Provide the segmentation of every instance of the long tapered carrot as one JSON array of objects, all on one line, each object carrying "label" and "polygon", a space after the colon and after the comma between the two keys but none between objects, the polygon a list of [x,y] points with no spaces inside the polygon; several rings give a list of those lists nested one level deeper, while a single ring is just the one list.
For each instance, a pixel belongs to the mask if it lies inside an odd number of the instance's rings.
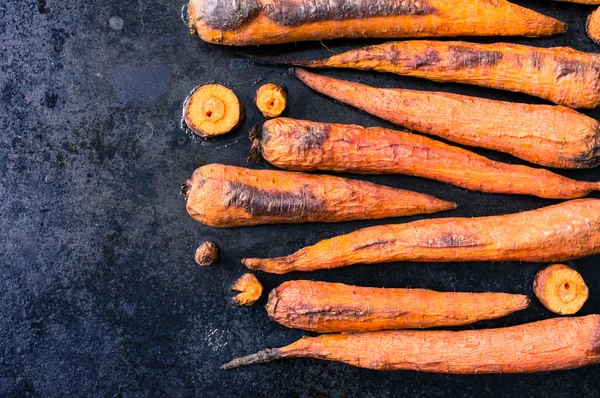
[{"label": "long tapered carrot", "polygon": [[440,292],[423,289],[399,289],[362,287],[333,283],[302,280],[287,281],[271,291],[266,307],[268,315],[272,320],[290,328],[297,328],[320,333],[341,332],[360,332],[390,329],[404,329],[467,325],[483,320],[500,318],[513,312],[527,308],[529,304],[528,296],[503,293],[480,293]]},{"label": "long tapered carrot", "polygon": [[215,227],[232,227],[279,223],[322,222],[331,222],[404,216],[418,214],[430,213],[456,208],[455,204],[427,195],[366,182],[335,177],[269,170],[254,170],[218,164],[210,164],[198,168],[193,174],[192,178],[184,183],[182,190],[187,202],[186,209],[193,218],[207,225]]},{"label": "long tapered carrot", "polygon": [[352,0],[331,1],[326,0],[189,0],[188,15],[191,32],[207,42],[228,45],[258,45],[339,38],[385,38],[461,36],[547,36],[563,33],[566,29],[566,24],[523,7],[501,0],[465,0],[458,2],[450,2],[442,0],[388,0],[384,1]]},{"label": "long tapered carrot", "polygon": [[600,362],[600,314],[580,317],[550,319],[516,326],[493,329],[454,331],[385,331],[362,333],[320,335],[316,337],[305,337],[285,347],[269,349],[234,360],[221,367],[227,369],[285,358],[313,358],[346,363],[353,366],[379,370],[411,370],[431,372],[460,374],[527,373],[572,369]]},{"label": "long tapered carrot", "polygon": [[486,148],[508,153],[533,163],[551,167],[573,169],[595,167],[600,163],[600,124],[594,119],[564,106],[535,105],[497,101],[449,93],[377,88],[366,85],[313,74],[298,68],[295,75],[311,88],[330,97],[356,107],[388,121],[414,130],[441,137],[461,144]]},{"label": "long tapered carrot", "polygon": [[544,48],[507,43],[482,44],[456,41],[413,40],[413,41],[392,42],[355,49],[323,59],[312,60],[294,59],[278,57],[257,57],[266,61],[280,62],[312,68],[349,68],[394,73],[399,75],[425,78],[434,81],[463,83],[523,93],[543,98],[553,102],[573,108],[594,108],[600,105],[600,54],[580,52],[566,47]]},{"label": "long tapered carrot", "polygon": [[248,258],[241,260],[248,268],[273,273],[282,274],[294,271],[309,271],[342,267],[359,263],[376,263],[400,261],[430,262],[503,261],[546,262],[564,261],[600,253],[600,199],[578,199],[535,210],[507,215],[472,218],[445,218],[421,220],[403,224],[392,224],[366,228],[318,242],[287,256],[274,258]]},{"label": "long tapered carrot", "polygon": [[270,163],[283,169],[299,171],[320,170],[377,174],[404,174],[423,177],[445,182],[468,189],[493,193],[520,194],[533,195],[546,198],[567,199],[582,197],[600,188],[600,182],[577,181],[543,169],[494,161],[467,150],[414,134],[376,127],[366,128],[361,126],[323,123],[285,118],[276,118],[263,123],[262,138],[256,138],[253,147]]}]

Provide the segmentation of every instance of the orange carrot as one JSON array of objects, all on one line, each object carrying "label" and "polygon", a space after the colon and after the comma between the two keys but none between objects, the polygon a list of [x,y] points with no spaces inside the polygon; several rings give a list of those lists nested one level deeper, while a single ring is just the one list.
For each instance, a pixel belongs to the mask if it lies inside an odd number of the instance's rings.
[{"label": "orange carrot", "polygon": [[441,92],[428,92],[398,89],[383,89],[313,74],[297,68],[296,76],[314,90],[396,124],[462,144],[497,150],[540,165],[562,168],[587,168],[597,166],[600,162],[600,124],[594,119],[563,106],[535,105],[498,101]]},{"label": "orange carrot", "polygon": [[254,170],[217,164],[210,164],[197,169],[190,180],[184,183],[182,190],[187,202],[187,211],[195,219],[207,225],[215,227],[233,227],[280,223],[323,222],[333,222],[363,219],[375,219],[436,212],[456,208],[455,204],[424,194],[378,185],[372,183],[329,176],[267,170]]},{"label": "orange carrot", "polygon": [[586,24],[586,31],[588,35],[596,44],[600,44],[600,8],[598,8],[588,16]]},{"label": "orange carrot", "polygon": [[564,23],[504,0],[464,0],[460,2],[449,2],[441,0],[394,0],[373,2],[368,0],[343,0],[335,2],[327,0],[189,0],[188,15],[191,32],[207,42],[228,45],[258,45],[339,38],[384,38],[462,36],[548,36],[562,33],[567,29]]},{"label": "orange carrot", "polygon": [[375,288],[351,286],[338,283],[318,282],[303,280],[287,281],[271,291],[266,308],[271,319],[289,328],[297,328],[320,333],[341,332],[360,332],[393,329],[429,328],[444,326],[454,326],[471,324],[482,320],[499,318],[528,307],[529,299],[523,295],[500,293],[475,293],[439,292],[423,289],[403,289]]},{"label": "orange carrot", "polygon": [[463,83],[523,93],[539,97],[573,108],[594,108],[600,105],[600,54],[586,53],[565,47],[545,48],[506,43],[483,44],[454,41],[415,40],[417,41],[388,42],[384,44],[355,49],[323,59],[313,60],[292,59],[277,57],[262,57],[263,60],[287,63],[313,68],[349,68],[394,73],[399,75],[425,78],[434,81]]},{"label": "orange carrot", "polygon": [[579,199],[535,210],[514,214],[473,218],[448,218],[420,220],[408,223],[377,226],[361,229],[351,233],[334,237],[304,248],[290,255],[271,259],[249,258],[243,259],[242,263],[251,269],[280,274],[296,271],[309,271],[342,267],[358,263],[375,263],[400,261],[447,262],[482,261],[508,261],[547,262],[564,261],[600,253],[600,199]]},{"label": "orange carrot", "polygon": [[423,177],[445,182],[468,189],[493,193],[522,194],[561,199],[579,198],[600,189],[600,182],[578,181],[542,169],[493,161],[470,151],[414,134],[375,127],[367,128],[355,125],[331,124],[283,118],[276,118],[263,123],[262,138],[255,138],[252,150],[260,152],[261,156],[275,166],[285,169],[298,171],[323,170],[345,172],[380,174],[404,174]]},{"label": "orange carrot", "polygon": [[600,315],[590,315],[582,317],[549,319],[522,325],[495,329],[452,331],[386,331],[346,334],[331,334],[303,338],[288,346],[266,350],[231,361],[220,368],[227,369],[285,358],[307,357],[346,363],[353,366],[379,370],[414,370],[418,371],[460,374],[527,373],[570,369],[600,363]]},{"label": "orange carrot", "polygon": [[563,264],[553,264],[537,273],[534,283],[534,291],[539,300],[546,308],[555,313],[565,315],[571,315],[577,313],[585,303],[588,297],[588,289],[582,277],[577,271]]}]

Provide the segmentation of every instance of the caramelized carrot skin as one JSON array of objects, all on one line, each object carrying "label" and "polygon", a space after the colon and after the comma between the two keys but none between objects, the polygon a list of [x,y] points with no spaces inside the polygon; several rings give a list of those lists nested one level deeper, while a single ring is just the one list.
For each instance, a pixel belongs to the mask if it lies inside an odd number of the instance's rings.
[{"label": "caramelized carrot skin", "polygon": [[258,45],[338,38],[364,38],[482,36],[551,36],[566,31],[566,25],[559,21],[503,0],[470,0],[457,3],[440,0],[419,0],[375,2],[364,0],[347,0],[335,3],[328,0],[242,0],[238,2],[211,0],[190,0],[188,7],[189,24],[192,31],[207,42],[228,45]]},{"label": "caramelized carrot skin", "polygon": [[542,169],[493,161],[470,151],[415,134],[376,127],[365,128],[360,126],[324,123],[283,118],[269,120],[263,125],[260,149],[263,157],[272,164],[283,169],[301,171],[318,170],[378,174],[404,174],[423,177],[445,182],[465,188],[484,192],[533,195],[546,198],[570,199],[584,196],[600,188],[600,183],[574,180]]},{"label": "caramelized carrot skin", "polygon": [[516,326],[494,329],[451,331],[387,331],[347,334],[328,334],[315,337],[305,337],[286,347],[275,349],[279,357],[308,357],[343,362],[358,367],[380,370],[412,370],[430,372],[460,374],[526,373],[571,369],[600,362],[600,315],[590,315],[582,317],[556,318]]},{"label": "caramelized carrot skin", "polygon": [[444,201],[428,195],[382,186],[367,182],[336,177],[267,170],[254,170],[218,164],[210,164],[197,169],[190,180],[185,183],[183,189],[187,200],[186,209],[193,218],[207,225],[215,227],[232,227],[279,223],[318,222],[332,222],[362,219],[374,219],[428,213],[451,209],[457,206],[453,203]]},{"label": "caramelized carrot skin", "polygon": [[600,162],[600,124],[595,119],[563,106],[534,105],[491,100],[448,93],[419,91],[399,89],[383,89],[313,74],[301,69],[296,69],[296,76],[314,90],[396,124],[462,144],[501,151],[536,164],[552,167],[575,169],[596,167]]},{"label": "caramelized carrot skin", "polygon": [[334,68],[350,68],[394,73],[399,75],[425,78],[433,81],[462,83],[524,93],[546,99],[555,103],[574,108],[594,108],[600,105],[600,55],[577,51],[567,47],[543,48],[507,43],[482,44],[454,41],[410,40],[399,42],[392,42],[355,49],[321,60],[297,62],[300,66]]},{"label": "caramelized carrot skin", "polygon": [[446,218],[421,220],[408,223],[377,226],[361,229],[351,233],[334,237],[304,248],[288,256],[269,259],[248,258],[241,261],[249,268],[272,273],[282,274],[294,271],[308,271],[342,267],[359,263],[374,263],[404,261],[429,262],[502,261],[546,262],[565,261],[600,253],[600,199],[578,199],[535,210],[506,215],[471,218]]},{"label": "caramelized carrot skin", "polygon": [[361,332],[391,329],[407,329],[465,325],[488,319],[495,319],[525,308],[529,305],[529,299],[523,295],[500,293],[471,293],[439,292],[423,289],[397,289],[360,287],[335,283],[295,280],[286,282],[271,291],[266,308],[271,319],[287,327],[307,330],[320,333],[343,332]]}]

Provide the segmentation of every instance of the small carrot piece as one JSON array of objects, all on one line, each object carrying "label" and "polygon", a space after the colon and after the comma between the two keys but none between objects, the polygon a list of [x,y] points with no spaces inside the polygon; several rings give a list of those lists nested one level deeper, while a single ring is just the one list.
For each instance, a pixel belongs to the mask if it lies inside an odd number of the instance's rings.
[{"label": "small carrot piece", "polygon": [[246,273],[239,278],[232,287],[232,290],[241,292],[232,299],[234,303],[240,306],[253,306],[260,298],[263,291],[263,286],[256,277],[256,276],[250,273]]},{"label": "small carrot piece", "polygon": [[273,258],[246,258],[241,262],[251,269],[280,274],[296,271],[309,271],[342,267],[359,263],[375,263],[405,261],[429,262],[501,261],[546,262],[564,261],[600,253],[600,199],[578,199],[530,211],[505,215],[474,218],[444,218],[420,220],[403,224],[391,224],[360,229],[351,233],[334,237],[304,248],[288,256]]},{"label": "small carrot piece", "polygon": [[257,90],[255,98],[255,103],[259,110],[260,110],[264,117],[269,118],[277,117],[281,115],[287,106],[287,95],[284,89],[277,85],[272,83],[264,84]]},{"label": "small carrot piece", "polygon": [[577,313],[588,299],[588,289],[582,277],[578,272],[563,264],[554,264],[540,271],[537,275],[534,282],[534,291],[537,297],[547,309],[555,313],[563,315],[571,315]]},{"label": "small carrot piece", "polygon": [[393,0],[389,1],[343,0],[334,3],[328,0],[189,0],[188,7],[189,25],[191,32],[207,42],[226,45],[260,45],[340,38],[384,38],[482,36],[548,36],[564,33],[567,25],[557,20],[503,0],[464,0],[460,2],[450,2],[442,0]]},{"label": "small carrot piece", "polygon": [[552,167],[574,169],[596,167],[600,162],[600,124],[594,119],[564,106],[535,105],[497,101],[448,93],[376,88],[361,84],[313,74],[301,69],[296,69],[296,76],[314,90],[396,124],[462,144],[501,151],[536,164]]},{"label": "small carrot piece", "polygon": [[265,122],[262,129],[262,138],[256,138],[253,147],[266,160],[277,167],[289,170],[302,171],[322,170],[344,172],[379,174],[403,174],[422,177],[444,182],[472,190],[495,193],[534,195],[545,198],[568,199],[582,197],[600,188],[600,182],[577,181],[543,169],[494,161],[462,148],[456,147],[415,134],[376,127],[365,128],[361,126],[323,123],[285,118],[277,118]]},{"label": "small carrot piece", "polygon": [[197,88],[185,101],[183,112],[183,118],[188,128],[195,134],[205,138],[209,138],[228,133],[239,125],[243,119],[244,114],[242,106],[236,95],[227,87],[217,84],[209,84]]},{"label": "small carrot piece", "polygon": [[586,24],[586,30],[588,35],[595,43],[600,45],[600,8],[598,8],[588,16]]},{"label": "small carrot piece", "polygon": [[215,262],[218,258],[218,249],[216,245],[212,242],[205,242],[200,246],[198,247],[195,253],[195,260],[198,265],[202,266],[206,266],[210,265]]},{"label": "small carrot piece", "polygon": [[271,291],[266,307],[268,316],[274,321],[290,328],[296,328],[320,333],[343,332],[361,332],[394,329],[430,328],[434,327],[467,325],[483,320],[499,318],[528,307],[530,299],[523,295],[500,293],[481,293],[439,292],[423,289],[399,289],[362,287],[333,283],[302,280],[295,280],[283,283]]},{"label": "small carrot piece", "polygon": [[388,331],[342,334],[327,334],[314,337],[305,337],[285,347],[264,350],[254,354],[239,358],[221,366],[223,370],[285,358],[314,358],[345,363],[358,367],[379,370],[411,370],[428,372],[463,374],[526,373],[572,369],[600,362],[600,314],[580,317],[550,319],[516,326],[493,329],[454,331]]},{"label": "small carrot piece", "polygon": [[600,105],[600,54],[580,52],[566,47],[543,48],[507,43],[483,44],[455,41],[413,40],[413,41],[392,42],[355,49],[323,59],[312,60],[292,59],[277,57],[262,57],[266,61],[280,62],[312,68],[349,68],[393,73],[404,76],[418,77],[440,82],[454,82],[524,93],[542,98],[572,108],[594,108]]},{"label": "small carrot piece", "polygon": [[186,181],[181,190],[187,202],[186,208],[189,214],[198,221],[213,227],[233,227],[280,223],[325,222],[334,222],[365,219],[374,219],[431,213],[455,208],[456,204],[438,199],[429,195],[378,185],[368,182],[329,176],[267,170],[254,170],[218,164],[210,164],[197,169],[190,180]]}]

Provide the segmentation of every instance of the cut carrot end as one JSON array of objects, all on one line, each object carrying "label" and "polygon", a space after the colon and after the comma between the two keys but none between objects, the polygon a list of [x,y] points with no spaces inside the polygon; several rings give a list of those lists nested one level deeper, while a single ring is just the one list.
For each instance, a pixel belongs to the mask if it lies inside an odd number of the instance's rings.
[{"label": "cut carrot end", "polygon": [[600,45],[600,8],[598,8],[588,16],[586,26],[586,30],[588,35],[595,43]]},{"label": "cut carrot end", "polygon": [[216,245],[212,242],[206,242],[197,248],[195,255],[195,260],[198,265],[203,266],[207,266],[215,262],[218,258],[218,249]]},{"label": "cut carrot end", "polygon": [[208,138],[224,134],[232,130],[240,124],[243,118],[243,109],[239,100],[235,94],[231,90],[224,86],[217,84],[211,84],[198,87],[186,100],[183,112],[183,117],[190,130],[201,137]]},{"label": "cut carrot end", "polygon": [[287,95],[284,89],[277,85],[272,83],[268,83],[260,87],[256,92],[255,103],[259,110],[260,110],[264,117],[269,118],[277,117],[281,115],[287,106]]},{"label": "cut carrot end", "polygon": [[578,272],[567,266],[562,264],[554,264],[542,270],[538,273],[534,282],[534,290],[536,295],[540,301],[546,308],[555,313],[563,315],[569,315],[577,313],[585,303],[588,297],[588,289],[582,277]]},{"label": "cut carrot end", "polygon": [[257,278],[253,274],[247,273],[239,278],[232,287],[232,290],[242,292],[233,298],[234,303],[241,306],[251,306],[257,302],[261,296],[263,291],[263,287]]}]

